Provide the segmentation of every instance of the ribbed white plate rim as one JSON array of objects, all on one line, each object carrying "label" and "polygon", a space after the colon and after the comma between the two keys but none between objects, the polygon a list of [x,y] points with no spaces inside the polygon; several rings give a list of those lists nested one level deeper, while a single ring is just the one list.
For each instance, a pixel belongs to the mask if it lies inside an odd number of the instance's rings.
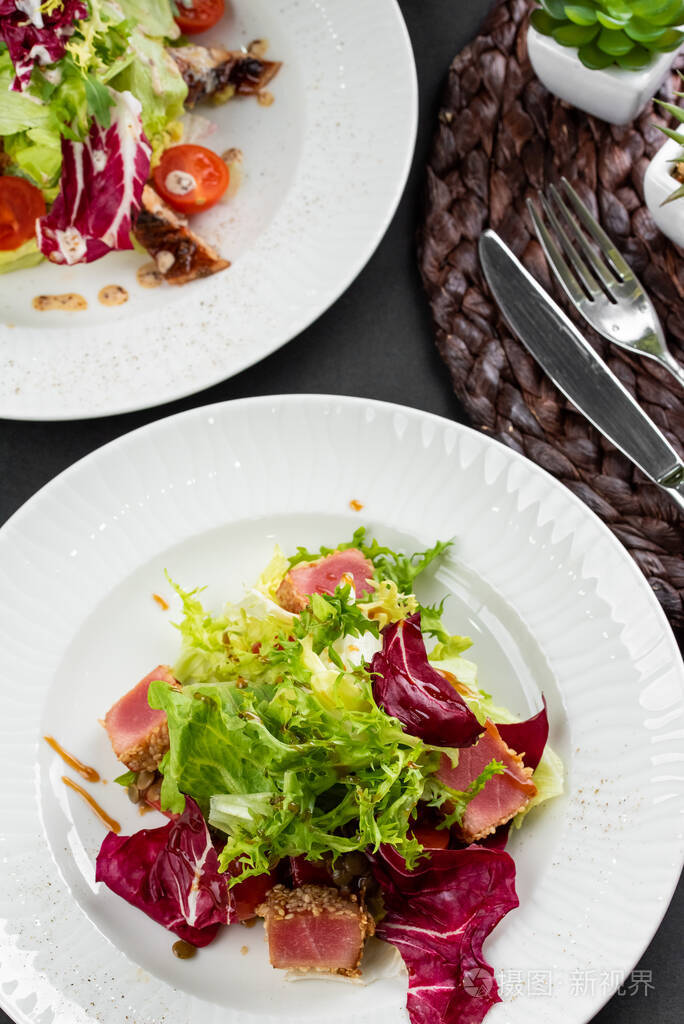
[{"label": "ribbed white plate rim", "polygon": [[[95,464],[105,465],[109,456],[119,450],[134,453],[138,439],[145,436],[152,439],[170,429],[204,420],[233,416],[239,419],[242,411],[270,412],[289,411],[301,407],[314,417],[334,412],[349,417],[369,415],[390,419],[405,424],[438,434],[447,432],[460,441],[471,440],[475,447],[486,453],[495,451],[497,460],[504,460],[519,473],[517,486],[521,488],[530,481],[542,485],[545,499],[550,494],[558,505],[573,509],[575,514],[597,543],[612,553],[628,576],[654,627],[658,628],[667,656],[667,667],[681,688],[684,672],[679,652],[663,611],[638,568],[606,526],[576,497],[544,471],[517,453],[470,429],[437,416],[401,406],[365,399],[320,395],[283,395],[238,400],[199,408],[157,421],[121,437],[100,448],[64,471],[30,499],[9,519],[0,532],[0,553],[14,538],[20,543],[22,519],[40,509],[41,503]],[[621,965],[626,971],[631,968],[648,944],[660,921],[677,882],[679,873],[673,861],[667,880],[659,890],[660,907],[643,907],[642,927],[636,940],[631,943],[631,963]],[[613,993],[607,991],[576,1008],[579,1015],[567,1013],[567,1021],[588,1020]],[[0,1004],[22,1024],[36,1020],[0,992]],[[684,852],[680,831],[677,845],[680,867]],[[649,850],[643,854],[653,863],[654,851]],[[635,628],[626,616],[624,630]],[[629,598],[628,593],[623,599],[628,612]],[[504,1020],[493,1012],[491,1020]],[[12,725],[7,718],[3,724]]]}]

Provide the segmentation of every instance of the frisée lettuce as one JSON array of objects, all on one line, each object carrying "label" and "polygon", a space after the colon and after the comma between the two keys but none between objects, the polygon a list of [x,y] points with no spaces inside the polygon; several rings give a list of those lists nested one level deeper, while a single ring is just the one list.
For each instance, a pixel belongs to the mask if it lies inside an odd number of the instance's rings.
[{"label": "fris\u00e9e lettuce", "polygon": [[181,652],[173,670],[182,687],[174,689],[160,681],[149,685],[149,705],[166,713],[171,747],[162,762],[162,808],[180,814],[187,795],[195,799],[213,826],[226,834],[220,867],[240,863],[231,883],[263,873],[280,859],[304,855],[312,860],[389,844],[411,865],[422,851],[409,828],[420,802],[449,809],[448,826],[458,821],[466,806],[503,767],[493,761],[463,794],[452,790],[435,776],[445,752],[456,763],[459,746],[473,743],[482,729],[475,690],[472,707],[433,666],[455,668],[463,675],[460,653],[471,644],[467,638],[448,635],[441,622],[442,608],[424,608],[429,631],[439,639],[429,662],[421,632],[421,607],[411,588],[422,571],[449,548],[442,542],[414,557],[393,552],[357,529],[351,542],[322,550],[316,558],[355,546],[374,562],[374,592],[358,603],[348,582],[330,594],[314,593],[298,616],[277,604],[278,588],[290,567],[315,558],[302,547],[289,561],[279,549],[245,598],[216,616],[203,608],[198,592],[173,585],[182,603]]},{"label": "fris\u00e9e lettuce", "polygon": [[361,529],[350,542],[312,554],[301,547],[290,560],[279,549],[245,596],[216,614],[203,607],[199,594],[172,583],[182,606],[180,655],[173,668],[160,664],[112,707],[104,720],[114,748],[129,771],[116,780],[171,817],[171,824],[125,837],[107,836],[97,860],[97,878],[150,917],[199,946],[212,941],[221,923],[263,915],[273,966],[306,970],[320,964],[317,941],[326,945],[325,970],[357,975],[366,937],[374,932],[399,950],[409,970],[408,1012],[413,1024],[478,1024],[498,997],[493,971],[482,955],[482,941],[516,902],[514,861],[504,850],[512,820],[518,825],[530,808],[562,790],[562,763],[548,747],[548,708],[520,722],[477,687],[476,665],[463,657],[471,641],[446,630],[443,605],[423,605],[413,591],[420,574],[449,548],[442,542],[412,557],[382,546]]},{"label": "fris\u00e9e lettuce", "polygon": [[[354,601],[348,584],[331,595],[312,594],[310,606],[286,625],[278,613],[258,619],[237,607],[216,618],[204,611],[195,593],[179,591],[186,615],[180,625],[184,648],[173,671],[184,685],[179,691],[159,683],[150,684],[149,704],[166,712],[171,746],[163,762],[162,806],[173,812],[182,811],[187,793],[208,813],[210,824],[226,832],[228,838],[220,859],[222,868],[239,859],[243,872],[231,882],[267,871],[274,860],[304,854],[313,859],[390,843],[412,863],[422,848],[410,835],[410,819],[425,789],[426,779],[437,770],[443,750],[422,742],[376,704],[369,669],[343,659],[338,642],[346,638],[361,642],[365,635],[379,640],[379,625]],[[397,618],[407,615],[395,600]]]}]

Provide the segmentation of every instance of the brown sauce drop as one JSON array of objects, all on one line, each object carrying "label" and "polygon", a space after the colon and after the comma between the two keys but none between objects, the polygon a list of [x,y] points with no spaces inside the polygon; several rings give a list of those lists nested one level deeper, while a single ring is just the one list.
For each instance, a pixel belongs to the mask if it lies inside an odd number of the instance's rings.
[{"label": "brown sauce drop", "polygon": [[101,304],[108,306],[117,306],[125,303],[129,300],[129,295],[126,289],[116,284],[104,286],[98,293],[98,299]]},{"label": "brown sauce drop", "polygon": [[244,956],[248,954],[249,950],[249,946],[243,945],[240,949],[240,953]]},{"label": "brown sauce drop", "polygon": [[262,106],[267,107],[271,106],[274,102],[274,96],[270,91],[266,90],[260,90],[257,94],[257,102]]},{"label": "brown sauce drop", "polygon": [[155,288],[161,285],[163,280],[163,276],[157,268],[156,264],[152,261],[145,264],[138,268],[136,276],[139,285],[148,288]]},{"label": "brown sauce drop", "polygon": [[68,752],[51,736],[44,736],[43,738],[54,751],[73,769],[87,781],[93,783],[100,781],[100,776],[96,769],[84,764],[73,755]]},{"label": "brown sauce drop", "polygon": [[246,928],[253,928],[257,923],[257,917],[253,917],[241,921],[242,926]]},{"label": "brown sauce drop", "polygon": [[33,298],[33,308],[39,311],[63,310],[68,311],[82,311],[87,309],[88,305],[86,299],[81,295],[77,293],[65,293],[53,295],[40,295]]},{"label": "brown sauce drop", "polygon": [[177,940],[172,946],[172,952],[177,958],[185,960],[193,958],[196,954],[197,948],[185,940]]},{"label": "brown sauce drop", "polygon": [[119,823],[108,815],[92,797],[88,792],[71,778],[62,775],[62,780],[64,784],[76,792],[80,794],[103,824],[110,830],[116,834],[120,834],[121,828]]}]

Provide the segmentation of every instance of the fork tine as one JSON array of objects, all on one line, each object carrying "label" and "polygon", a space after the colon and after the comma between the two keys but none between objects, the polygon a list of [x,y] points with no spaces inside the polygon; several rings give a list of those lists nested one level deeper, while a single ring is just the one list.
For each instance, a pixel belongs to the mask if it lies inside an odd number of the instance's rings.
[{"label": "fork tine", "polygon": [[582,285],[592,298],[598,298],[603,293],[590,268],[586,264],[573,246],[570,238],[551,205],[540,191],[539,196],[544,211],[547,217],[561,242],[561,246],[565,253]]},{"label": "fork tine", "polygon": [[633,272],[609,237],[597,222],[591,214],[567,179],[563,176],[562,183],[565,192],[568,197],[579,220],[596,241],[605,257],[613,266],[624,282],[634,280]]},{"label": "fork tine", "polygon": [[586,295],[567,264],[539,214],[535,205],[529,197],[527,203],[528,210],[532,219],[538,239],[548,261],[566,292],[572,301],[577,304],[586,301]]},{"label": "fork tine", "polygon": [[578,225],[557,189],[552,185],[549,191],[567,226],[573,238],[581,249],[591,266],[594,277],[599,279],[608,291],[619,282],[619,278],[606,265],[599,257],[588,241]]}]

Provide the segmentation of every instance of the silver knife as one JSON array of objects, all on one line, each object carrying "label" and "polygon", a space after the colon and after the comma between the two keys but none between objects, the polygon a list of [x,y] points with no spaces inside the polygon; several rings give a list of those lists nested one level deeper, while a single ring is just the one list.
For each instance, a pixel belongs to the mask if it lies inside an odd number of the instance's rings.
[{"label": "silver knife", "polygon": [[495,232],[487,230],[479,238],[479,251],[482,268],[491,291],[512,330],[561,391],[590,422],[653,481],[666,490],[674,502],[684,511],[684,463],[659,429],[646,414],[560,308],[529,273]]}]

